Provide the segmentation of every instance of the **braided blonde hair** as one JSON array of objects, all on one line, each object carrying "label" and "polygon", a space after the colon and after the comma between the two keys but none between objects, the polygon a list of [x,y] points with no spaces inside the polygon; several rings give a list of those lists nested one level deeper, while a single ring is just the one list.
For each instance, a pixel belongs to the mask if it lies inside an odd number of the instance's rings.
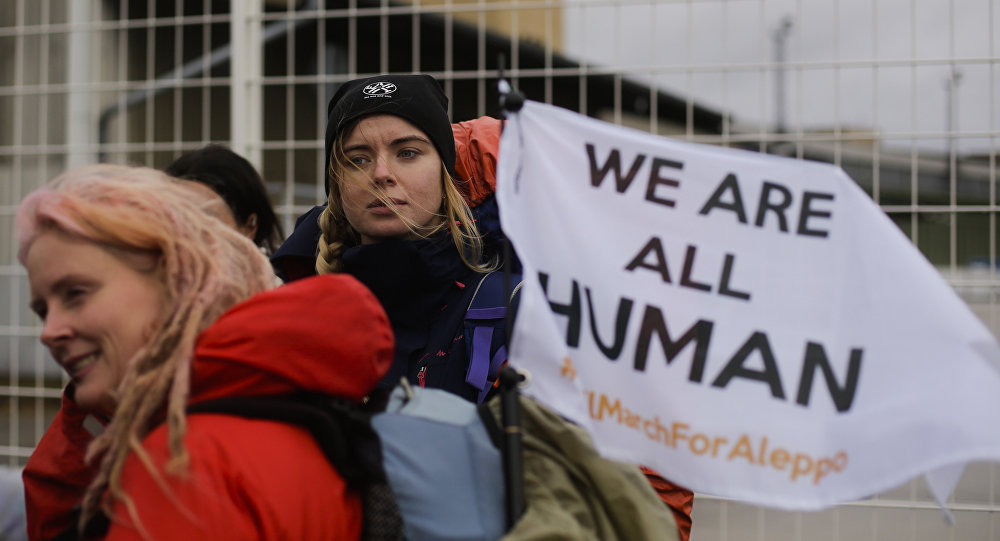
[{"label": "braided blonde hair", "polygon": [[[357,125],[357,120],[354,126],[342,130],[334,142],[327,173],[328,185],[328,204],[318,218],[321,234],[318,244],[318,253],[315,266],[318,274],[342,272],[342,257],[345,250],[360,243],[360,235],[348,222],[341,201],[341,183],[350,181],[345,174],[348,168],[361,169],[347,157],[344,151],[344,141]],[[483,263],[483,242],[468,204],[442,161],[441,168],[441,177],[443,201],[436,214],[443,219],[432,228],[421,228],[399,212],[389,198],[366,182],[365,189],[380,200],[402,220],[415,235],[422,238],[427,238],[447,226],[454,243],[464,264],[474,271],[485,272],[496,266],[492,263]]]},{"label": "braided blonde hair", "polygon": [[97,474],[85,492],[80,527],[101,508],[108,511],[113,500],[122,500],[139,529],[138,513],[120,485],[123,466],[130,453],[135,453],[155,478],[161,480],[140,442],[165,411],[170,455],[166,470],[171,474],[185,471],[189,459],[183,441],[186,429],[185,408],[189,391],[191,362],[197,336],[231,306],[273,285],[273,276],[269,263],[250,240],[222,222],[225,203],[153,169],[108,165],[91,165],[68,171],[26,197],[19,207],[16,224],[19,242],[19,260],[23,263],[33,240],[42,232],[55,227],[86,241],[110,248],[113,254],[153,254],[157,262],[154,272],[162,280],[167,309],[148,343],[129,360],[116,392],[117,406],[105,431],[90,444],[86,454],[88,462],[100,458]]}]

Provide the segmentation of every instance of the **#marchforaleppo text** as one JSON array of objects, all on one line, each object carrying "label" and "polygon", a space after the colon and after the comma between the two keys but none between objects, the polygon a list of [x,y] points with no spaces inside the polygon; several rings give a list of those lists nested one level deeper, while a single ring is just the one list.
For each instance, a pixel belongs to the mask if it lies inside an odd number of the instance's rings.
[{"label": "#marchforaleppo text", "polygon": [[590,418],[596,421],[613,422],[639,432],[652,441],[661,443],[670,448],[691,453],[698,456],[733,462],[745,461],[749,465],[771,468],[787,475],[790,482],[810,482],[816,486],[828,475],[842,472],[849,462],[847,454],[843,449],[831,457],[820,457],[772,445],[766,436],[754,437],[745,433],[733,438],[703,433],[686,423],[675,421],[664,423],[658,416],[646,417],[627,408],[619,398],[612,398],[605,394],[587,391]]}]

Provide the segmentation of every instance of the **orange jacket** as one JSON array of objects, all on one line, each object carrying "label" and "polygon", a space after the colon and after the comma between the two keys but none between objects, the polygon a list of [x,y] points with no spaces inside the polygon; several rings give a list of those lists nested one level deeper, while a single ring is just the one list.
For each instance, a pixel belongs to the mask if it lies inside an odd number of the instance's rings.
[{"label": "orange jacket", "polygon": [[669,507],[673,514],[678,527],[680,541],[688,541],[692,526],[691,511],[692,513],[694,495],[691,491],[676,485],[661,476],[655,471],[644,466],[640,466],[642,471],[662,501]]},{"label": "orange jacket", "polygon": [[455,169],[458,176],[467,182],[468,190],[467,199],[470,206],[477,206],[486,197],[495,191],[497,157],[502,127],[502,121],[489,117],[481,117],[473,120],[452,124],[457,154]]},{"label": "orange jacket", "polygon": [[[137,512],[138,527],[123,501],[115,501],[111,509],[113,519],[105,540],[144,539],[142,529],[154,540],[225,539],[257,540],[302,539],[359,539],[361,530],[361,500],[329,462],[306,429],[284,423],[219,414],[189,414],[185,441],[191,462],[184,474],[167,473],[168,450],[166,425],[158,426],[142,440],[157,474],[153,475],[134,453],[128,457],[122,473],[122,487]],[[355,279],[345,275],[326,275],[299,281],[253,297],[228,311],[200,335],[192,368],[191,403],[222,397],[286,394],[301,391],[318,392],[359,401],[390,367],[394,343],[387,318],[375,297]],[[92,472],[81,468],[85,442],[65,440],[63,433],[46,434],[27,464],[25,477],[30,539],[45,539],[69,527],[70,511]],[[61,467],[70,458],[71,482],[60,491]],[[80,412],[67,408],[57,426],[66,427]]]}]

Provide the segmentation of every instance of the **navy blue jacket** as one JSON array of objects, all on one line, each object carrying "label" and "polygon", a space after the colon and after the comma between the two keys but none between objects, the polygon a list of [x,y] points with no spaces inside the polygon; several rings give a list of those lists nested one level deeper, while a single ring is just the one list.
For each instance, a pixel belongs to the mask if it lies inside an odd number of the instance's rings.
[{"label": "navy blue jacket", "polygon": [[[375,244],[351,247],[343,255],[344,271],[354,276],[371,289],[387,311],[396,339],[396,351],[392,367],[380,384],[383,388],[393,387],[403,378],[416,385],[442,389],[472,401],[480,397],[480,389],[467,383],[469,359],[465,319],[477,287],[485,275],[471,270],[463,263],[449,233],[443,232],[425,240],[391,240]],[[316,247],[320,237],[318,218],[325,206],[317,206],[299,218],[294,231],[271,258],[276,273],[288,282],[314,273]],[[475,209],[477,222],[484,235],[485,250],[488,256],[497,257],[500,236],[495,201],[492,197]],[[494,352],[504,341],[503,332],[498,332]]]}]

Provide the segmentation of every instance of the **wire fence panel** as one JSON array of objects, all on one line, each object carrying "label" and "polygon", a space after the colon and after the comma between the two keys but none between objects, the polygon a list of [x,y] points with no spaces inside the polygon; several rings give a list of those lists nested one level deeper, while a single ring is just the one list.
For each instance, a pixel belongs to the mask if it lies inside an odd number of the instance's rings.
[{"label": "wire fence panel", "polygon": [[[65,378],[39,342],[40,323],[28,308],[28,287],[13,234],[14,212],[23,196],[67,168],[97,160],[162,168],[182,153],[215,141],[229,144],[260,168],[286,233],[297,216],[323,200],[323,143],[327,102],[342,81],[383,72],[426,72],[443,81],[454,122],[499,113],[496,83],[500,70],[529,98],[668,137],[838,164],[864,189],[935,266],[992,331],[1000,336],[997,179],[1000,125],[1000,0],[410,0],[0,0],[0,445],[0,464],[22,466],[58,409]],[[995,464],[970,464],[950,502],[957,522],[949,527],[921,481],[822,513],[788,513],[698,496],[692,540],[1000,540],[1000,474]]]}]

